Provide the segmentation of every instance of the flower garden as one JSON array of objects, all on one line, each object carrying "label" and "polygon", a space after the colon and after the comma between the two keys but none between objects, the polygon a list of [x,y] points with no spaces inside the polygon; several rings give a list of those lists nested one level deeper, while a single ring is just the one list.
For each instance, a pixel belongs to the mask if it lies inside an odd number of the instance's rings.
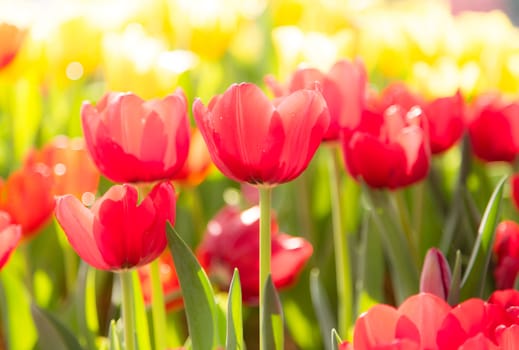
[{"label": "flower garden", "polygon": [[0,1],[0,349],[27,350],[82,349],[86,350],[245,349],[254,350],[519,349],[519,81],[519,30],[505,11],[454,12],[447,1],[180,0],[128,1]]}]

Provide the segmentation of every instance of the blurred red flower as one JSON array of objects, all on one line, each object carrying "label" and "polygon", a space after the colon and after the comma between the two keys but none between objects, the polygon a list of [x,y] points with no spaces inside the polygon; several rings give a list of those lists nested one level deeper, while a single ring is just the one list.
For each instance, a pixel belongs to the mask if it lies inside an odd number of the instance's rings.
[{"label": "blurred red flower", "polygon": [[[226,206],[209,222],[203,239],[196,253],[202,266],[206,266],[210,278],[224,290],[228,289],[234,269],[238,268],[240,274],[243,302],[250,304],[258,303],[259,287],[259,223],[260,209],[256,206],[241,212],[238,207]],[[271,225],[272,239],[271,243],[272,253],[272,277],[274,285],[279,289],[288,287],[295,282],[304,265],[311,255],[313,251],[311,244],[302,238],[288,235],[279,231],[276,219],[272,217]]]},{"label": "blurred red flower", "polygon": [[6,264],[11,254],[16,247],[21,237],[22,233],[21,226],[12,223],[10,216],[6,211],[0,211],[0,270]]},{"label": "blurred red flower", "polygon": [[322,94],[327,104],[330,115],[330,124],[323,138],[325,141],[330,140],[338,140],[340,135],[340,129],[343,128],[353,129],[359,122],[365,101],[367,81],[367,74],[363,63],[360,59],[352,62],[346,60],[340,60],[333,65],[327,73],[321,71],[315,68],[300,68],[295,71],[286,86],[282,86],[271,76],[266,76],[265,81],[276,97],[282,97],[301,89],[312,89],[316,81],[319,82]]},{"label": "blurred red flower", "polygon": [[82,124],[87,147],[95,163],[99,168],[102,174],[113,181],[124,182],[149,182],[157,180],[169,179],[182,167],[187,157],[189,146],[189,140],[188,105],[184,92],[179,88],[176,92],[162,99],[144,100],[132,93],[107,93],[95,107],[86,101],[83,105],[81,111]]},{"label": "blurred red flower", "polygon": [[84,196],[94,198],[98,186],[100,175],[99,171],[93,162],[86,148],[82,138],[71,139],[65,136],[58,136],[48,143],[40,150],[33,150],[28,156],[25,162],[26,166],[34,166],[39,163],[43,163],[50,168],[53,182],[53,194],[58,195],[72,194],[81,199]]},{"label": "blurred red flower", "polygon": [[94,267],[104,270],[118,270],[142,266],[150,262],[163,253],[167,243],[165,230],[167,221],[174,225],[175,217],[176,195],[173,187],[168,181],[156,184],[148,195],[139,202],[137,189],[131,185],[127,184],[113,186],[89,208],[85,207],[75,196],[69,195],[58,197],[56,201],[56,217],[63,229],[70,243],[81,258]]},{"label": "blurred red flower", "polygon": [[28,238],[38,232],[49,220],[52,216],[55,203],[52,191],[53,183],[49,167],[40,163],[40,164],[25,166],[11,173],[5,182],[0,182],[0,210],[4,210],[11,216],[12,222],[21,225],[23,237]]},{"label": "blurred red flower", "polygon": [[4,22],[0,22],[0,70],[8,65],[9,65],[16,56],[19,51],[22,44],[25,38],[26,31],[12,24]]},{"label": "blurred red flower", "polygon": [[494,276],[497,288],[502,289],[513,288],[515,280],[519,272],[519,224],[510,220],[507,220],[500,222],[496,228],[496,234],[493,249],[496,259],[496,265],[494,269]]},{"label": "blurred red flower", "polygon": [[[182,293],[176,271],[172,255],[168,249],[163,254],[158,257],[159,271],[167,311],[175,310],[182,307],[183,305]],[[146,265],[139,268],[138,273],[140,281],[144,300],[146,305],[150,305],[152,301],[151,278],[151,270],[150,265]]]},{"label": "blurred red flower", "polygon": [[213,167],[210,155],[204,140],[198,128],[193,128],[191,132],[191,136],[189,150],[187,158],[182,168],[178,172],[173,175],[172,180],[174,180],[177,185],[193,187],[199,185],[207,176]]},{"label": "blurred red flower", "polygon": [[207,108],[198,98],[193,105],[194,117],[208,147],[212,160],[222,173],[231,179],[257,184],[277,184],[287,182],[295,178],[305,170],[318,147],[329,124],[329,115],[324,98],[317,90],[299,90],[285,97],[270,101],[260,88],[250,83],[232,84],[224,94],[213,97]]},{"label": "blurred red flower", "polygon": [[471,106],[468,118],[468,129],[471,143],[474,154],[483,161],[505,161],[510,162],[514,160],[519,152],[519,102],[507,102],[499,95],[492,95],[488,94],[477,97]]}]

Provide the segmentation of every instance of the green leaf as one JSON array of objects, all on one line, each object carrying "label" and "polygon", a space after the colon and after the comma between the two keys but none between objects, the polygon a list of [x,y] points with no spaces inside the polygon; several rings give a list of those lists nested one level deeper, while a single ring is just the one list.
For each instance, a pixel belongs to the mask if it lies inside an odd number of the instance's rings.
[{"label": "green leaf", "polygon": [[315,312],[318,320],[323,341],[325,345],[325,349],[330,350],[332,349],[332,345],[329,341],[329,331],[334,328],[335,321],[331,311],[329,300],[323,287],[319,280],[319,269],[313,269],[310,274],[310,287],[311,297]]},{"label": "green leaf", "polygon": [[184,300],[185,309],[189,332],[193,350],[210,350],[219,345],[218,334],[217,311],[214,293],[208,278],[204,271],[199,264],[195,256],[186,244],[168,222],[167,227],[167,233],[169,245],[174,261]]},{"label": "green leaf", "polygon": [[341,338],[335,329],[332,329],[331,334],[331,340],[332,348],[333,350],[337,350],[339,346],[342,342],[342,340]]},{"label": "green leaf", "polygon": [[39,335],[39,339],[38,344],[42,350],[78,350],[82,349],[75,335],[68,329],[54,316],[45,310],[40,308],[34,304],[31,305],[31,310]]},{"label": "green leaf", "polygon": [[451,283],[449,290],[448,301],[449,305],[453,306],[458,304],[460,300],[461,278],[461,267],[462,263],[461,258],[461,253],[458,249],[456,253],[456,258],[453,270],[452,272]]},{"label": "green leaf", "polygon": [[120,331],[117,326],[117,324],[115,320],[111,320],[109,330],[109,342],[110,346],[109,349],[112,350],[120,350],[123,348],[122,341],[122,336]]},{"label": "green leaf", "polygon": [[229,291],[228,301],[227,318],[226,349],[233,350],[244,349],[243,331],[242,308],[242,298],[240,278],[238,270],[235,268]]},{"label": "green leaf", "polygon": [[28,350],[33,349],[37,339],[37,332],[31,314],[30,306],[31,300],[29,293],[23,283],[23,279],[21,271],[16,270],[17,259],[23,256],[16,251],[11,258],[11,261],[5,266],[0,275],[0,306],[4,335],[7,337],[7,349]]},{"label": "green leaf", "polygon": [[476,240],[464,275],[462,281],[462,291],[465,297],[474,296],[474,293],[479,293],[479,297],[483,297],[487,271],[492,252],[491,250],[495,235],[495,231],[499,218],[503,189],[507,178],[505,175],[496,186],[487,205],[479,226]]},{"label": "green leaf", "polygon": [[86,263],[82,262],[79,269],[77,283],[76,306],[79,328],[82,336],[86,344],[86,348],[92,350],[96,349],[95,342],[95,335],[98,331],[99,327],[97,318],[97,314],[95,286],[95,269],[91,267]]},{"label": "green leaf", "polygon": [[284,333],[282,308],[279,296],[272,281],[271,275],[269,273],[264,289],[264,305],[260,305],[264,316],[261,326],[261,333],[260,335],[262,344],[264,344],[264,349],[275,350],[282,350],[284,347]]},{"label": "green leaf", "polygon": [[150,333],[149,331],[147,314],[143,296],[137,269],[132,269],[132,277],[134,296],[134,303],[135,321],[137,340],[138,348],[141,350],[147,350],[151,349]]}]

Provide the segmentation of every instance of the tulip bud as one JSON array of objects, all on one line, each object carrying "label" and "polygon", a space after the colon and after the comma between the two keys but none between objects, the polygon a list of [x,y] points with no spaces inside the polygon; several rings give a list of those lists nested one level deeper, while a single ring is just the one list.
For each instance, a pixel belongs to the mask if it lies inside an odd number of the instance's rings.
[{"label": "tulip bud", "polygon": [[451,273],[449,265],[446,259],[440,250],[435,248],[430,248],[426,255],[423,266],[420,281],[420,292],[425,292],[433,294],[447,301],[451,280]]}]

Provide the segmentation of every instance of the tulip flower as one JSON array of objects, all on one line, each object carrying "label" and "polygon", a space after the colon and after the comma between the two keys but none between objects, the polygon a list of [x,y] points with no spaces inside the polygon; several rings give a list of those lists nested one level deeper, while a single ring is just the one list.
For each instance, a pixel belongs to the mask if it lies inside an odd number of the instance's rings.
[{"label": "tulip flower", "polygon": [[6,264],[11,254],[17,245],[21,237],[22,233],[21,226],[12,223],[10,216],[6,211],[0,211],[0,270]]},{"label": "tulip flower", "polygon": [[468,129],[473,152],[480,159],[487,162],[498,161],[512,162],[516,157],[519,152],[519,117],[519,102],[504,102],[501,97],[492,95],[484,95],[476,99],[472,106],[468,119]]},{"label": "tulip flower", "polygon": [[510,178],[510,182],[511,192],[512,201],[516,209],[519,210],[519,173],[515,173],[517,174],[513,174]]},{"label": "tulip flower", "polygon": [[118,182],[147,182],[171,178],[183,165],[187,157],[189,146],[189,125],[187,117],[187,101],[184,92],[179,88],[176,92],[161,99],[145,101],[131,93],[107,93],[95,107],[86,101],[83,105],[81,111],[82,124],[87,147],[90,152],[95,163],[105,177]]},{"label": "tulip flower", "polygon": [[385,349],[443,349],[436,346],[436,334],[446,316],[452,308],[442,299],[434,295],[426,293],[421,293],[410,297],[397,309],[391,306],[382,304],[376,305],[360,316],[355,325],[353,340],[353,348],[366,350]]},{"label": "tulip flower", "polygon": [[[229,286],[234,268],[238,268],[240,274],[243,302],[250,304],[257,304],[259,292],[259,262],[257,258],[259,251],[259,226],[260,212],[258,206],[242,211],[235,207],[227,206],[220,211],[208,224],[204,237],[196,253],[202,265],[206,266],[209,276],[226,291]],[[272,277],[274,285],[280,289],[289,287],[295,282],[305,263],[311,256],[313,249],[310,243],[303,239],[279,232],[276,219],[272,218],[271,222],[272,236],[271,244],[272,252]]]},{"label": "tulip flower", "polygon": [[384,110],[366,109],[363,113],[359,127],[352,132],[351,137],[345,136],[343,142],[344,157],[346,166],[352,177],[362,180],[372,187],[377,188],[386,187],[392,189],[408,186],[425,178],[428,174],[430,163],[430,151],[426,133],[420,124],[424,114],[419,107],[412,108],[408,111],[397,105],[393,105]]},{"label": "tulip flower", "polygon": [[121,270],[145,265],[159,256],[165,249],[167,242],[165,230],[167,222],[174,224],[176,199],[173,186],[165,181],[154,186],[150,193],[139,202],[137,189],[131,185],[127,184],[113,186],[89,208],[85,207],[75,196],[69,195],[58,197],[56,201],[56,218],[63,229],[71,245],[81,258],[94,267],[103,270]]},{"label": "tulip flower", "polygon": [[13,172],[4,183],[0,183],[0,210],[6,211],[11,216],[12,222],[21,226],[23,237],[27,238],[31,237],[41,229],[51,218],[54,208],[54,197],[52,191],[52,181],[50,168],[43,164],[38,164],[34,166],[26,166]]},{"label": "tulip flower", "polygon": [[423,264],[420,282],[420,292],[425,292],[433,294],[445,300],[448,298],[451,281],[451,272],[447,261],[441,251],[435,248],[430,248],[427,253]]},{"label": "tulip flower", "polygon": [[0,22],[0,70],[10,64],[17,54],[22,44],[25,37],[25,31],[10,23]]},{"label": "tulip flower", "polygon": [[496,234],[493,249],[493,251],[497,259],[494,271],[494,276],[497,288],[502,289],[513,288],[516,279],[519,272],[519,224],[510,220],[507,220],[500,222],[496,228]]},{"label": "tulip flower", "polygon": [[330,124],[328,129],[323,138],[325,140],[339,140],[339,129],[344,128],[351,129],[358,125],[364,104],[367,78],[365,69],[362,61],[358,60],[352,62],[345,60],[340,60],[333,65],[327,73],[322,72],[315,68],[302,68],[295,71],[286,87],[282,86],[274,80],[273,76],[268,76],[264,79],[273,92],[278,98],[289,94],[301,89],[312,88],[317,80],[320,84],[321,90],[323,96],[326,101],[330,115]]},{"label": "tulip flower", "polygon": [[[160,279],[162,283],[162,290],[163,292],[167,310],[172,311],[182,307],[183,303],[182,294],[173,259],[170,252],[167,249],[158,259],[160,275]],[[142,292],[145,304],[150,305],[152,301],[151,274],[151,268],[149,264],[138,269],[138,273],[141,284]]]},{"label": "tulip flower", "polygon": [[207,145],[213,161],[218,168],[228,177],[235,180],[257,184],[277,184],[291,181],[305,170],[318,147],[329,125],[329,116],[325,100],[319,92],[314,90],[300,90],[271,102],[258,86],[250,83],[232,84],[224,94],[214,97],[206,108],[198,98],[193,105],[194,117]]},{"label": "tulip flower", "polygon": [[213,164],[209,152],[199,129],[193,128],[192,130],[188,155],[184,165],[172,178],[176,183],[185,186],[195,187],[202,182],[213,168]]},{"label": "tulip flower", "polygon": [[53,194],[58,195],[73,194],[87,201],[91,197],[95,195],[99,181],[100,175],[98,170],[85,147],[84,140],[80,138],[70,139],[65,136],[58,136],[41,149],[30,153],[25,162],[26,166],[34,166],[39,163],[43,163],[51,169],[51,174],[53,182]]}]

